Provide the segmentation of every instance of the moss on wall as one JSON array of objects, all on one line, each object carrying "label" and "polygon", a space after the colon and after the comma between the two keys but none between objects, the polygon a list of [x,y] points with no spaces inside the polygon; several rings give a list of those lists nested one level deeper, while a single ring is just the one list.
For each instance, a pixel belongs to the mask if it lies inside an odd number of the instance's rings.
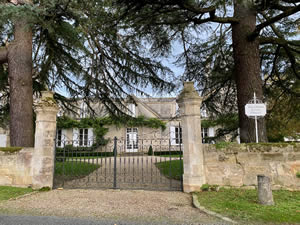
[{"label": "moss on wall", "polygon": [[9,153],[19,152],[18,151],[22,150],[22,147],[0,147],[0,151],[2,152]]}]

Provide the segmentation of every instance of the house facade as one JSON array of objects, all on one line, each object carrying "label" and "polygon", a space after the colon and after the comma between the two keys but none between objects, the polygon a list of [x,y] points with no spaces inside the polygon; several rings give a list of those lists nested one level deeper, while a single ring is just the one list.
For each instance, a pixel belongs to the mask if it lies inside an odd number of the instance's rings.
[{"label": "house facade", "polygon": [[[119,148],[124,152],[148,151],[150,145],[160,149],[160,151],[170,149],[176,151],[180,150],[180,143],[182,143],[182,136],[180,124],[180,118],[178,115],[178,107],[176,102],[176,98],[139,98],[132,96],[134,102],[130,101],[126,103],[128,110],[127,114],[129,114],[133,117],[138,118],[140,117],[156,119],[165,122],[165,128],[155,128],[144,126],[118,126],[112,125],[104,126],[109,130],[104,136],[105,139],[112,141],[117,136]],[[63,147],[66,143],[71,144],[75,147],[91,147],[95,142],[95,133],[93,128],[88,127],[84,128],[80,128],[57,129],[57,147]],[[77,120],[90,117],[87,105],[83,102],[79,102],[80,107],[79,108],[77,114],[67,115]],[[93,106],[97,117],[105,117],[107,114],[101,104],[94,104]],[[203,128],[202,131],[203,140],[208,137],[213,137],[215,134],[215,128],[212,127],[208,128]]]},{"label": "house facade", "polygon": [[[182,141],[181,140],[182,135],[181,133],[180,120],[176,98],[138,98],[132,95],[133,101],[128,101],[126,105],[128,109],[127,113],[136,118],[140,117],[156,119],[165,122],[165,129],[161,128],[155,128],[144,126],[126,126],[104,125],[109,130],[103,137],[111,142],[116,136],[123,152],[135,152],[139,149],[143,149],[143,151],[148,151],[150,145],[167,150],[170,148],[173,150],[179,150],[179,145]],[[74,147],[92,147],[95,143],[95,130],[91,127],[71,127],[66,128],[57,128],[56,147],[63,147],[66,145],[71,145]],[[78,108],[76,113],[66,112],[61,111],[58,116],[67,116],[77,121],[90,117],[91,115],[87,106],[83,101],[79,100],[78,103]],[[106,110],[101,103],[92,103],[91,107],[93,107],[96,117],[102,118],[108,115]],[[9,129],[0,128],[0,147],[4,147],[9,146]],[[203,127],[201,133],[203,141],[205,143],[207,138],[214,137],[216,129],[215,127]],[[207,117],[207,113],[203,111],[202,116],[203,118]]]}]

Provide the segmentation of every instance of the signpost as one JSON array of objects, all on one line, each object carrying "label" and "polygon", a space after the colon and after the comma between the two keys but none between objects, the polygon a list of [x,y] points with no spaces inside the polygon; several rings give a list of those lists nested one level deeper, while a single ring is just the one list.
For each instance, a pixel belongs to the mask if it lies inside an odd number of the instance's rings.
[{"label": "signpost", "polygon": [[256,98],[256,95],[254,91],[254,97],[253,99],[249,101],[249,103],[245,105],[245,114],[250,118],[255,119],[255,129],[256,139],[256,143],[258,143],[258,132],[257,121],[258,117],[264,117],[266,114],[266,104],[262,103],[262,101]]}]

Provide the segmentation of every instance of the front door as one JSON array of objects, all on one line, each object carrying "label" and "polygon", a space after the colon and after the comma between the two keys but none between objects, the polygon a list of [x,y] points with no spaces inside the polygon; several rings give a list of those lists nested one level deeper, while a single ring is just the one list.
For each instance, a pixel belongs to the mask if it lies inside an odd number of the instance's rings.
[{"label": "front door", "polygon": [[137,152],[138,150],[138,129],[136,128],[127,128],[126,133],[126,152]]}]

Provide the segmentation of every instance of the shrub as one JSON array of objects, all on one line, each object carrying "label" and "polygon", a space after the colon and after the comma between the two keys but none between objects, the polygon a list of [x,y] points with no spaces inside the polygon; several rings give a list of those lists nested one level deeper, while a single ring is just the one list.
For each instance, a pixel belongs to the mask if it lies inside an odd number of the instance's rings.
[{"label": "shrub", "polygon": [[38,190],[41,192],[46,192],[51,190],[51,188],[47,186],[48,187],[43,187]]},{"label": "shrub", "polygon": [[218,191],[219,190],[219,186],[218,185],[214,185],[204,184],[201,186],[201,190],[204,191]]},{"label": "shrub", "polygon": [[210,188],[211,191],[218,191],[219,190],[219,186],[217,185],[211,185]]},{"label": "shrub", "polygon": [[64,151],[72,151],[73,149],[73,145],[69,144],[70,145],[65,145],[64,149],[66,150]]},{"label": "shrub", "polygon": [[296,177],[300,178],[300,172],[299,170],[296,174]]},{"label": "shrub", "polygon": [[165,155],[182,155],[182,151],[154,151],[154,155],[156,156]]},{"label": "shrub", "polygon": [[206,184],[204,184],[201,186],[201,190],[204,191],[209,191],[210,185]]},{"label": "shrub", "polygon": [[148,155],[151,156],[153,155],[153,149],[151,144],[148,151]]}]

